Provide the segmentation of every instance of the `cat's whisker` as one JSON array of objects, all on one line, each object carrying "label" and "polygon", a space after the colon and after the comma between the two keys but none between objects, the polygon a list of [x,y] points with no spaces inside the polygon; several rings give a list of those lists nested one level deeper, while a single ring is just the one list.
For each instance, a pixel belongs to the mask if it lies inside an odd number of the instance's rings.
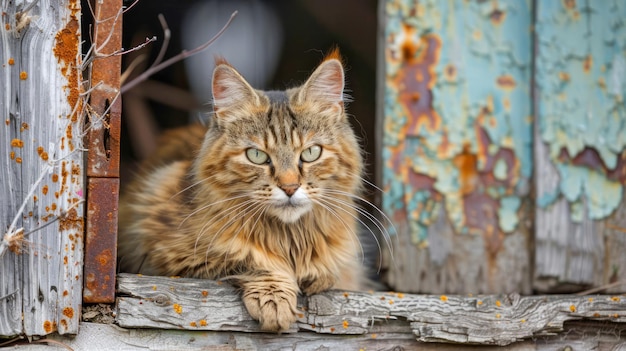
[{"label": "cat's whisker", "polygon": [[[377,212],[391,228],[393,233],[397,233],[398,232],[390,218],[381,210],[376,206],[363,197],[347,192],[339,190],[333,189],[323,189],[324,193],[330,194],[341,195],[349,197],[359,201],[369,206]],[[387,229],[383,232],[386,233],[390,237],[392,236]],[[400,244],[397,241],[396,244]],[[397,234],[396,237],[397,239]]]},{"label": "cat's whisker", "polygon": [[[332,205],[339,209],[348,214],[361,224],[363,227],[367,228],[370,233],[375,241],[377,245],[379,251],[379,255],[382,255],[382,247],[380,242],[375,233],[373,233],[369,226],[364,223],[358,216],[339,205],[330,201],[335,200],[335,199],[329,197],[324,199],[317,199],[323,201],[330,206]],[[382,268],[382,262],[383,261],[379,260],[379,265],[377,270],[378,274]],[[348,204],[352,209],[358,210],[358,208],[351,204],[344,202],[344,204]],[[393,253],[390,249],[390,254],[393,262],[395,262],[393,255]],[[363,250],[362,246],[360,250]]]},{"label": "cat's whisker", "polygon": [[[252,199],[245,202],[244,204],[236,206],[223,213],[217,218],[211,221],[210,220],[211,224],[221,220],[228,216],[234,212],[238,212],[231,218],[227,219],[226,223],[223,224],[217,232],[211,234],[211,239],[206,245],[204,262],[207,273],[210,277],[209,266],[209,262],[208,257],[212,250],[214,241],[222,234],[222,232],[231,226],[241,218],[245,216],[247,212],[250,208],[254,208],[258,204]],[[197,238],[196,243],[198,243],[200,238],[205,234],[208,227],[206,223],[199,233]],[[194,256],[197,250],[197,246],[194,250]]]},{"label": "cat's whisker", "polygon": [[389,234],[381,221],[373,215],[364,209],[350,202],[344,201],[334,197],[329,197],[328,200],[338,202],[342,204],[350,207],[356,210],[360,214],[367,218],[371,223],[375,225],[378,230],[383,236],[391,254],[393,257],[393,248]]},{"label": "cat's whisker", "polygon": [[[245,212],[248,208],[254,204],[254,200],[250,199],[243,202],[232,207],[225,211],[221,212],[213,217],[203,225],[197,235],[196,240],[194,246],[194,255],[196,255],[198,245],[207,228],[217,221],[221,220],[227,216],[229,216],[234,212],[238,211],[242,208],[244,208],[243,212]],[[213,236],[211,241],[208,245],[209,248],[216,236]]]},{"label": "cat's whisker", "polygon": [[[238,237],[241,232],[246,226],[249,221],[256,216],[256,219],[254,223],[251,227],[254,228],[269,206],[269,205],[265,204],[262,202],[257,202],[257,207],[254,211],[250,216],[241,226],[239,231],[234,235],[229,244],[229,248],[228,252],[232,252],[232,246],[234,242],[234,239]],[[248,243],[253,232],[253,230],[247,230],[246,243]]]},{"label": "cat's whisker", "polygon": [[365,252],[357,234],[351,229],[339,215],[331,206],[328,202],[321,199],[312,199],[312,201],[329,212],[332,215],[352,234],[352,239],[359,247],[361,254],[361,262],[363,263],[365,260]]},{"label": "cat's whisker", "polygon": [[362,176],[358,173],[346,171],[347,174],[352,176],[360,178],[362,181],[364,183],[377,190],[382,193],[386,193],[385,190],[384,190],[372,182],[368,180],[364,177]]},{"label": "cat's whisker", "polygon": [[241,195],[231,197],[217,201],[208,204],[200,207],[196,209],[184,218],[178,226],[179,230],[181,226],[190,218],[195,215],[199,212],[203,211],[213,206],[226,202],[242,198],[249,196],[250,195],[245,194],[241,194]]},{"label": "cat's whisker", "polygon": [[[171,200],[181,194],[193,188],[194,187],[199,185],[213,178],[217,178],[217,174],[216,174],[208,177],[206,177],[184,188],[171,196],[168,200]],[[209,183],[210,184],[214,182]]]},{"label": "cat's whisker", "polygon": [[[236,234],[230,234],[231,238],[228,246],[228,250],[224,253],[228,254],[232,252],[232,246],[239,234],[245,227],[252,217],[256,215],[260,210],[264,208],[263,204],[256,201],[252,201],[253,203],[248,206],[239,214],[234,217],[225,224],[220,229],[217,233],[215,233],[211,242],[216,238],[220,236],[223,231],[230,227],[242,218],[246,217],[248,210],[254,211],[250,217],[246,219],[243,223],[239,225],[239,229]],[[205,261],[207,265],[209,261],[209,254],[211,246],[210,243],[205,252]],[[250,233],[253,231],[247,231]]]}]

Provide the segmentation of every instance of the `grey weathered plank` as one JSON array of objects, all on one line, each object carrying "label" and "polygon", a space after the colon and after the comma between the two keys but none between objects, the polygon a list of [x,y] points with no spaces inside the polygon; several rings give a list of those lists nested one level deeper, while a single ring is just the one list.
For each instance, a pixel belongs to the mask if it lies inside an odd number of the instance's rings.
[{"label": "grey weathered plank", "polygon": [[[37,1],[1,1],[2,25],[0,33],[0,117],[2,121],[0,135],[0,168],[3,195],[0,199],[2,238],[13,242],[9,251],[6,244],[0,254],[0,297],[9,294],[13,295],[0,300],[0,335],[44,335],[56,330],[61,333],[77,333],[81,305],[83,216],[82,141],[83,106],[81,96],[82,65],[80,54],[80,3],[75,0],[41,0]],[[11,235],[21,230],[25,233],[23,241]]]},{"label": "grey weathered plank", "polygon": [[[543,335],[550,335],[563,331],[565,322],[583,320],[605,321],[618,324],[626,322],[626,296],[541,296],[521,297],[517,294],[494,296],[452,296],[416,295],[391,292],[352,292],[332,291],[299,300],[299,307],[302,312],[290,331],[312,331],[317,333],[339,335],[378,335],[410,332],[417,341],[493,345],[505,345]],[[207,280],[142,276],[138,275],[120,274],[118,280],[117,323],[123,327],[198,330],[259,332],[258,325],[247,313],[235,289],[227,284]]]},{"label": "grey weathered plank", "polygon": [[[410,332],[403,332],[379,334],[374,338],[370,335],[349,336],[318,334],[307,332],[292,334],[277,334],[151,329],[124,329],[111,324],[81,323],[81,332],[74,338],[55,335],[51,335],[46,339],[51,339],[50,345],[59,347],[63,345],[73,350],[106,351],[123,350],[128,351],[151,350],[201,350],[205,351],[284,350],[390,350],[450,351],[463,350],[473,351],[494,349],[490,346],[483,346],[452,344],[428,343],[416,341]],[[562,335],[539,336],[531,340],[519,342],[498,348],[503,351],[547,351],[580,350],[613,351],[626,349],[626,338],[622,335],[626,330],[626,326],[607,323],[578,322],[567,324]],[[12,345],[15,350],[45,351],[51,349],[43,339],[37,344],[28,344],[24,341],[19,345]]]},{"label": "grey weathered plank", "polygon": [[[623,253],[626,249],[624,238],[626,202],[626,109],[622,98],[626,92],[626,55],[626,27],[622,24],[626,12],[626,3],[619,1],[572,2],[536,1],[535,94],[535,122],[534,139],[536,198],[535,234],[536,240],[534,288],[540,291],[574,291],[626,280],[626,260]],[[613,287],[613,291],[626,291],[626,285]]]}]

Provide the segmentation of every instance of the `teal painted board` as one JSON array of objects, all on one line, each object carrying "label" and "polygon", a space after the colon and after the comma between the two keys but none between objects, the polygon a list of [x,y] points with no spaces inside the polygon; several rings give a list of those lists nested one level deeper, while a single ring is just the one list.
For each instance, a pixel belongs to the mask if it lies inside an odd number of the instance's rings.
[{"label": "teal painted board", "polygon": [[531,35],[532,1],[424,1],[388,0],[381,7],[385,32],[381,41],[384,52],[383,165],[383,208],[395,224],[398,244],[387,275],[388,282],[396,290],[451,293],[529,291],[529,231],[527,221],[532,164],[531,67],[532,60]]},{"label": "teal painted board", "polygon": [[[626,2],[620,0],[600,1],[537,1],[537,59],[536,63],[537,113],[535,156],[536,174],[536,242],[534,287],[541,291],[573,291],[590,286],[603,285],[626,279],[626,267],[624,231],[626,227],[626,207],[624,198],[626,179],[626,108],[624,101],[626,86]],[[615,288],[625,292],[626,285]]]},{"label": "teal painted board", "polygon": [[[570,1],[542,1],[538,3],[538,40],[537,83],[539,90],[538,110],[541,141],[547,144],[550,159],[556,167],[561,179],[560,185],[551,191],[538,194],[537,205],[543,209],[562,196],[570,203],[572,221],[580,222],[585,212],[590,219],[603,219],[610,215],[622,201],[623,186],[626,181],[626,106],[624,102],[626,87],[626,2],[620,0],[606,1]],[[587,199],[586,204],[581,203],[583,198]]]}]

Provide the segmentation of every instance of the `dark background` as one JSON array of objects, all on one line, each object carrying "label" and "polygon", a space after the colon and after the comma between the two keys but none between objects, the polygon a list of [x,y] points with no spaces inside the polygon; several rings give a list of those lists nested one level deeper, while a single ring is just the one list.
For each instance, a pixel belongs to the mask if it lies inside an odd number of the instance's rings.
[{"label": "dark background", "polygon": [[[375,109],[375,88],[377,5],[376,0],[349,0],[345,1],[317,0],[281,1],[264,2],[275,9],[282,23],[284,33],[282,51],[276,73],[268,88],[283,89],[302,83],[321,61],[325,54],[335,45],[339,47],[345,61],[348,92],[354,100],[347,106],[356,133],[362,140],[368,169],[366,178],[373,179],[375,166],[374,141]],[[190,112],[167,103],[167,97],[180,101],[187,101],[189,88],[184,65],[182,61],[154,75],[149,79],[178,88],[181,95],[166,93],[162,95],[147,93],[143,86],[138,86],[123,97],[122,182],[132,173],[135,164],[151,150],[155,135],[164,129],[179,126],[189,122]],[[155,60],[162,45],[163,31],[158,19],[159,13],[164,15],[172,34],[165,59],[181,52],[182,22],[187,9],[197,1],[142,0],[125,13],[123,25],[123,44],[126,49],[131,48],[144,41],[146,37],[157,36],[157,40],[145,48],[123,56],[124,71],[139,55],[146,55],[145,60],[136,68],[128,79],[144,70]],[[140,128],[128,129],[128,123],[131,118],[146,125]],[[139,99],[143,99],[139,103],[143,108],[135,108]],[[127,7],[132,1],[124,1]],[[224,17],[220,25],[229,18]]]}]

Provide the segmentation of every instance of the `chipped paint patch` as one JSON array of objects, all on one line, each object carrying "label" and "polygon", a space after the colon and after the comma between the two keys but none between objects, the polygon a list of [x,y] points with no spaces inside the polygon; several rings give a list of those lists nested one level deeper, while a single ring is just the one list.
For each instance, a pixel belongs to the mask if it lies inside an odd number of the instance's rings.
[{"label": "chipped paint patch", "polygon": [[626,90],[626,30],[622,22],[626,15],[626,5],[623,1],[587,2],[564,1],[560,2],[538,2],[537,34],[538,38],[537,83],[539,91],[538,115],[541,140],[547,146],[550,160],[556,167],[560,180],[558,185],[537,195],[537,205],[544,209],[560,198],[565,198],[570,204],[571,220],[579,222],[586,218],[598,220],[608,217],[620,204],[626,181],[626,108],[624,101]]},{"label": "chipped paint patch", "polygon": [[503,235],[515,230],[519,222],[518,213],[524,196],[528,195],[528,185],[532,172],[532,123],[530,107],[530,2],[510,1],[489,2],[441,1],[419,1],[396,0],[386,2],[386,80],[384,106],[383,180],[386,193],[383,198],[383,207],[393,220],[407,228],[414,244],[427,246],[428,228],[437,222],[439,214],[443,212],[457,233],[483,235],[489,252],[495,254],[502,245]]}]

